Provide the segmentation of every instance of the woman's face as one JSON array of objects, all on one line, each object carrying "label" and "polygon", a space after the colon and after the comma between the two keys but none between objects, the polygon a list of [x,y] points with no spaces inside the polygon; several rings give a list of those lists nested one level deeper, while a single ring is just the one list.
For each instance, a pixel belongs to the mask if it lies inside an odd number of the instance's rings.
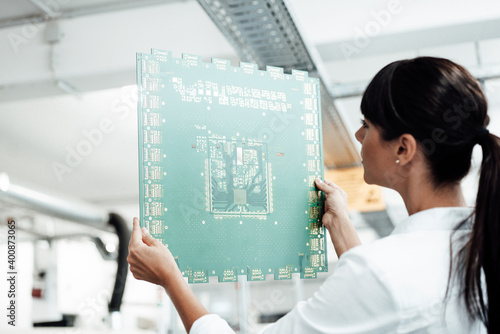
[{"label": "woman's face", "polygon": [[390,175],[397,166],[395,162],[397,158],[394,153],[389,142],[383,140],[379,128],[366,119],[362,121],[362,125],[358,131],[355,134],[356,139],[362,144],[361,154],[362,162],[364,169],[364,180],[369,184],[375,184],[388,187]]}]

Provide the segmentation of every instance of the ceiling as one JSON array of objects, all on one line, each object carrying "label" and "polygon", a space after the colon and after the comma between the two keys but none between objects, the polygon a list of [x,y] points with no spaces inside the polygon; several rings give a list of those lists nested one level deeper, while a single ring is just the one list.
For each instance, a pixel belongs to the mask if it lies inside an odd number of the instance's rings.
[{"label": "ceiling", "polygon": [[34,21],[36,22],[49,20],[55,18],[59,18],[63,19],[81,16],[135,8],[182,1],[185,0],[54,0],[50,1],[44,0],[0,0],[0,7],[2,10],[0,13],[0,28],[21,25],[29,21]]}]

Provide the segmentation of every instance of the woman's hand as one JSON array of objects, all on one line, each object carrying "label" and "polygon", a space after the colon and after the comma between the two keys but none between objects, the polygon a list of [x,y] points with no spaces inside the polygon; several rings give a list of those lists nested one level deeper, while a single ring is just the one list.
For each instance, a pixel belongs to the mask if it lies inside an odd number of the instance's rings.
[{"label": "woman's hand", "polygon": [[317,178],[315,181],[317,188],[325,194],[325,212],[322,219],[323,224],[327,228],[329,232],[338,257],[351,248],[361,244],[361,242],[349,218],[347,202],[347,194],[339,187],[330,181],[326,180],[324,182]]},{"label": "woman's hand", "polygon": [[130,269],[133,275],[136,279],[143,280],[160,285],[164,288],[176,308],[185,328],[188,333],[196,320],[208,313],[189,288],[182,275],[170,251],[159,241],[153,238],[144,227],[141,231],[138,218],[133,218],[133,228],[129,245],[129,254],[127,259],[130,265]]},{"label": "woman's hand", "polygon": [[133,223],[133,228],[129,245],[129,254],[127,260],[130,265],[130,269],[133,275],[136,279],[143,280],[165,287],[169,276],[176,275],[181,275],[178,267],[170,251],[159,240],[155,239],[151,236],[146,228],[140,228],[138,218],[134,218]]},{"label": "woman's hand", "polygon": [[319,179],[314,180],[318,189],[322,191],[325,195],[325,212],[322,220],[325,227],[329,229],[333,227],[337,223],[342,222],[349,221],[347,198],[348,197],[344,190],[343,190],[332,182],[328,180],[323,181]]}]

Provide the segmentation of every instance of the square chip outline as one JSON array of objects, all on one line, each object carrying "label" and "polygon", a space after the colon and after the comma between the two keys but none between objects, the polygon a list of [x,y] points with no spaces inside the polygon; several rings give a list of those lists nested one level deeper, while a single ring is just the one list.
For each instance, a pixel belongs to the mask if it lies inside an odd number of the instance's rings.
[{"label": "square chip outline", "polygon": [[[267,144],[260,141],[231,140],[215,137],[208,137],[208,154],[209,158],[208,171],[210,179],[210,211],[215,214],[215,217],[220,218],[239,216],[239,217],[261,215],[262,219],[266,219],[266,214],[271,212],[270,207],[270,200],[272,200],[272,194],[269,190],[269,172],[267,164],[264,157],[268,154],[267,149]],[[253,175],[252,180],[235,180],[231,171],[233,169],[240,169],[246,167],[250,168],[249,172],[243,174],[244,176]],[[219,193],[219,186],[221,182],[216,181],[225,181],[224,183],[227,187],[222,195],[227,194],[225,204],[227,204],[224,209],[216,208],[216,204],[223,205],[225,202],[217,201]],[[222,158],[224,161],[224,167],[222,170],[225,179],[217,178],[215,171],[221,171],[221,168],[214,168],[214,162],[220,162]],[[235,193],[238,189],[240,193],[245,189],[245,203],[235,203]],[[245,159],[249,154],[249,152],[255,152],[256,157],[250,162],[254,162],[253,166]],[[252,209],[250,205],[261,207],[261,210]],[[258,198],[264,195],[264,199]]]},{"label": "square chip outline", "polygon": [[[304,109],[304,130],[301,134],[305,139],[304,183],[308,186],[305,197],[308,203],[305,211],[306,217],[303,224],[307,249],[298,253],[299,264],[290,262],[274,266],[261,264],[247,265],[243,264],[217,266],[208,264],[201,266],[186,266],[181,255],[174,254],[184,276],[188,277],[189,283],[207,282],[209,276],[218,276],[220,281],[236,281],[238,275],[246,274],[248,280],[263,280],[267,274],[274,274],[274,279],[291,279],[292,273],[300,272],[301,278],[316,278],[316,273],[329,270],[326,255],[326,237],[324,227],[321,223],[322,199],[317,197],[314,185],[314,178],[323,176],[323,166],[319,83],[318,79],[308,77],[307,72],[292,70],[292,74],[284,74],[281,68],[267,67],[266,71],[260,71],[255,64],[240,63],[240,67],[232,67],[228,60],[212,59],[212,63],[204,63],[199,56],[183,54],[181,59],[173,58],[170,52],[153,49],[151,54],[137,53],[137,76],[139,97],[138,102],[139,132],[140,196],[141,224],[149,229],[153,236],[161,240],[165,245],[169,241],[165,229],[172,227],[166,216],[174,210],[161,198],[172,191],[163,182],[169,170],[164,164],[168,159],[162,150],[161,143],[166,140],[166,136],[158,135],[161,131],[162,105],[164,101],[160,93],[165,74],[160,71],[164,62],[176,63],[184,68],[205,69],[217,72],[224,72],[228,75],[261,76],[265,79],[277,81],[301,81],[304,97],[301,102]],[[272,211],[277,203],[273,203],[273,175],[275,167],[270,162],[266,165],[268,184],[268,214],[263,217],[257,214],[247,216],[254,219],[269,220],[268,217],[276,217],[277,213]],[[287,116],[278,118],[278,122],[270,122],[267,131],[267,135],[279,134],[287,124]],[[209,172],[205,176],[206,189],[200,189],[194,197],[198,197],[197,202],[210,203],[209,197],[204,195],[209,189]],[[190,222],[198,213],[195,205],[191,205],[183,217]],[[283,157],[286,153],[269,151],[270,156]],[[187,96],[184,101],[195,103],[197,99]],[[270,93],[262,88],[262,94]],[[290,107],[282,103],[283,109]],[[206,160],[205,167],[211,165]]]}]

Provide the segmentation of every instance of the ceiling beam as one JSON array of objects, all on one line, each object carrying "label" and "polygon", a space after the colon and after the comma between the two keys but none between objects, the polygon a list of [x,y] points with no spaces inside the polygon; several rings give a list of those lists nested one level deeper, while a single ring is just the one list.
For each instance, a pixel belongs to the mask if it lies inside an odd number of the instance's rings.
[{"label": "ceiling beam", "polygon": [[53,18],[57,16],[57,13],[55,12],[48,6],[43,1],[39,0],[28,0],[44,13],[44,15],[48,17],[49,18]]},{"label": "ceiling beam", "polygon": [[434,27],[388,34],[382,34],[370,37],[366,35],[362,36],[362,31],[358,29],[358,34],[351,39],[347,40],[339,40],[328,42],[322,42],[316,45],[318,51],[324,62],[335,61],[348,61],[351,59],[404,51],[410,51],[432,47],[471,42],[496,38],[500,38],[500,18],[476,22],[468,22],[438,27]]},{"label": "ceiling beam", "polygon": [[[182,52],[201,55],[207,62],[212,57],[228,59],[237,64],[238,58],[234,50],[195,1],[186,1],[87,16],[70,19],[58,19],[58,26],[62,37],[54,43],[47,43],[45,36],[48,23],[39,23],[0,29],[0,48],[2,52],[2,60],[0,64],[0,102],[61,94],[67,94],[69,86],[74,94],[136,84],[136,52],[146,52],[154,48],[170,50],[175,55],[180,56]],[[186,21],[186,13],[189,13],[190,22]]]},{"label": "ceiling beam", "polygon": [[145,7],[160,5],[168,3],[193,1],[191,0],[143,0],[139,1],[135,0],[125,0],[108,3],[104,2],[98,5],[89,5],[77,7],[71,7],[71,0],[68,5],[65,5],[66,1],[60,3],[56,1],[52,2],[58,5],[51,7],[41,0],[28,0],[32,3],[44,13],[30,14],[22,16],[0,19],[0,29],[24,25],[28,22],[35,23],[40,23],[48,21],[54,18],[66,19],[71,18],[90,15],[131,9]]},{"label": "ceiling beam", "polygon": [[[364,92],[369,83],[370,82],[347,82],[349,83],[334,84],[330,86],[330,92],[334,100],[335,99],[348,98],[355,97],[363,95]],[[488,80],[500,79],[500,62],[499,64],[489,65],[485,65],[470,67],[467,68],[473,76],[480,82],[484,82]]]}]

